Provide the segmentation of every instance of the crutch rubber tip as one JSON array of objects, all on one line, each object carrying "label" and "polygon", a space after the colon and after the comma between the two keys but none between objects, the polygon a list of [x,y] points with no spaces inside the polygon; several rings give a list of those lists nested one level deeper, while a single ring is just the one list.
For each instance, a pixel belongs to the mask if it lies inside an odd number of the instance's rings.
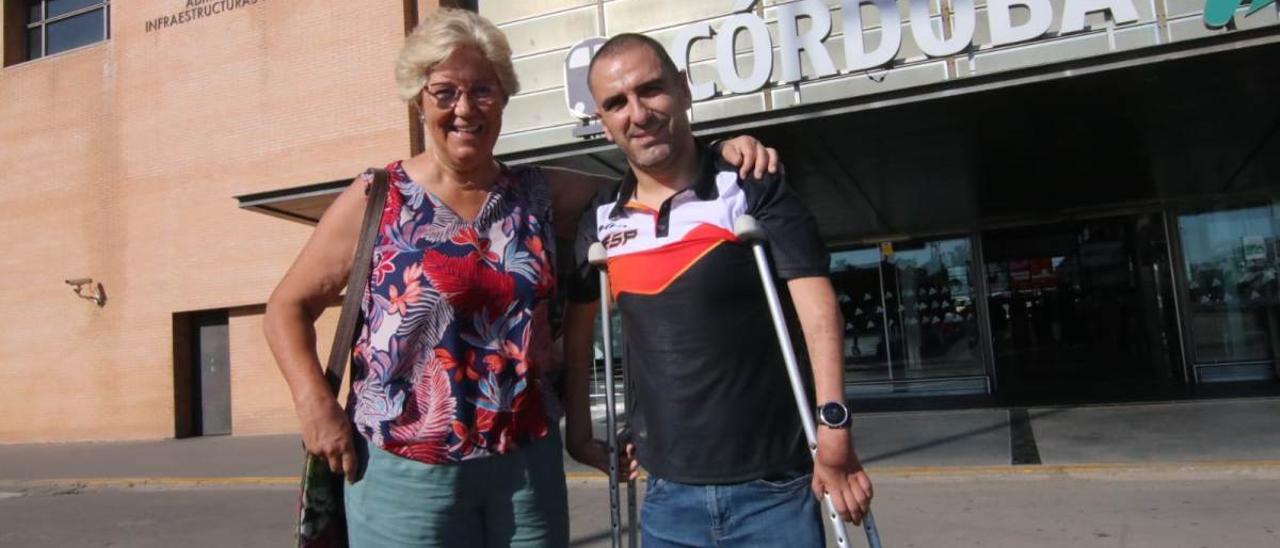
[{"label": "crutch rubber tip", "polygon": [[588,254],[588,260],[590,264],[599,267],[605,266],[607,259],[607,253],[603,245],[599,242],[595,242],[589,247]]},{"label": "crutch rubber tip", "polygon": [[757,241],[762,241],[766,239],[764,229],[754,217],[750,215],[743,215],[734,220],[734,233],[739,239],[749,243]]}]

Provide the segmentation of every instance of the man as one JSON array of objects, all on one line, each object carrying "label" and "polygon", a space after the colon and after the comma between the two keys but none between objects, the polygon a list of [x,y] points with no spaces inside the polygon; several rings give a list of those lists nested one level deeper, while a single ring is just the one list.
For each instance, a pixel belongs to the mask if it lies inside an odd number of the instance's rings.
[{"label": "man", "polygon": [[[610,287],[619,308],[626,341],[624,364],[630,370],[635,398],[630,425],[635,444],[626,449],[650,472],[640,519],[644,546],[821,546],[823,542],[819,497],[828,492],[843,519],[858,523],[868,510],[873,489],[853,450],[843,398],[842,322],[827,273],[828,257],[811,215],[778,175],[742,177],[695,142],[686,113],[692,102],[687,82],[658,43],[644,35],[624,34],[605,42],[590,64],[589,83],[606,137],[624,151],[631,170],[616,186],[601,193],[582,218],[576,249],[579,270],[566,323],[569,404],[566,445],[574,458],[607,471],[605,444],[591,438],[586,399],[586,371],[592,361],[591,336],[599,292],[597,278],[586,264],[586,250],[592,242],[602,241],[607,251]],[[816,463],[810,457],[750,248],[733,236],[733,220],[741,214],[753,214],[767,230],[775,274],[785,280],[808,348],[817,402],[821,405]]]}]

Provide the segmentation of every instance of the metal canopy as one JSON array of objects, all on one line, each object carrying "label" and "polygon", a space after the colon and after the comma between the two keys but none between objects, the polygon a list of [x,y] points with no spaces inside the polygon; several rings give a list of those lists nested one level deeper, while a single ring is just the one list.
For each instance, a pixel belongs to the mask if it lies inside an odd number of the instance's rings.
[{"label": "metal canopy", "polygon": [[279,190],[237,196],[239,207],[277,217],[306,224],[315,225],[333,201],[351,182],[350,178]]}]

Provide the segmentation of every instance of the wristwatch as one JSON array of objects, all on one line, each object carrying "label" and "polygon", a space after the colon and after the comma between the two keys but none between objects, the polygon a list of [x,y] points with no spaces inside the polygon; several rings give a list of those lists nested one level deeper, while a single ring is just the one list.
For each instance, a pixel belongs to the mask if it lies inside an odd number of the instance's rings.
[{"label": "wristwatch", "polygon": [[836,401],[830,401],[820,405],[817,409],[817,416],[820,423],[830,428],[839,429],[848,428],[850,423],[850,414],[847,407],[843,403]]}]

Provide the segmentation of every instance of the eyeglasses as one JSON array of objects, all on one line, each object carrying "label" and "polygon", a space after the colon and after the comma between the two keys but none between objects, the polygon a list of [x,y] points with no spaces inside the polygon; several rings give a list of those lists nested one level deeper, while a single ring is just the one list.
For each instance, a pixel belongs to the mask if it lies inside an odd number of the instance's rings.
[{"label": "eyeglasses", "polygon": [[433,100],[438,109],[452,109],[464,93],[473,105],[483,107],[488,107],[497,103],[501,97],[501,91],[499,86],[491,84],[477,84],[465,88],[446,84],[442,84],[434,87],[429,86],[424,90]]}]

